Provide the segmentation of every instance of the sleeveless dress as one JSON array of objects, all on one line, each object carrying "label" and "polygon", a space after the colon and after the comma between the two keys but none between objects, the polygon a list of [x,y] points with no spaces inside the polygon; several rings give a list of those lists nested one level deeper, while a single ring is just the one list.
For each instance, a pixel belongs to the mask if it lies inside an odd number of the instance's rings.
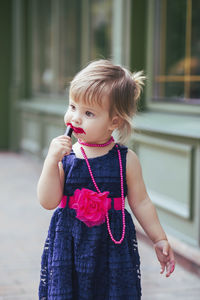
[{"label": "sleeveless dress", "polygon": [[[65,174],[64,195],[67,195],[67,203],[65,207],[56,209],[52,217],[42,256],[39,295],[39,300],[141,300],[140,270],[140,261],[137,244],[135,228],[131,216],[125,208],[125,218],[126,224],[124,241],[120,244],[115,244],[111,239],[108,231],[106,222],[97,226],[89,227],[83,222],[76,218],[76,211],[68,206],[69,196],[73,196],[75,189],[87,188],[96,192],[96,190],[92,181],[85,160],[76,157],[73,150],[70,155],[64,157],[62,161]],[[88,159],[96,182],[101,192],[108,191],[112,202],[109,211],[110,228],[114,238],[118,241],[122,235],[122,211],[114,209],[114,198],[121,198],[120,172],[117,149],[115,145],[108,153],[102,156]],[[120,150],[123,169],[124,189],[124,196],[127,196],[126,171],[126,163],[127,147],[118,145]]]}]

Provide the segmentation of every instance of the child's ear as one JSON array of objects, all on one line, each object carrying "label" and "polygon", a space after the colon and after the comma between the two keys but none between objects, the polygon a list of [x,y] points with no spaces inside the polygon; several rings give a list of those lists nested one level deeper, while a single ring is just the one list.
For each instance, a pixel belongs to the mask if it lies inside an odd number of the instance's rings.
[{"label": "child's ear", "polygon": [[122,122],[121,118],[117,115],[116,115],[112,118],[111,127],[110,125],[110,130],[112,130],[112,131],[118,128],[118,126],[119,128]]}]

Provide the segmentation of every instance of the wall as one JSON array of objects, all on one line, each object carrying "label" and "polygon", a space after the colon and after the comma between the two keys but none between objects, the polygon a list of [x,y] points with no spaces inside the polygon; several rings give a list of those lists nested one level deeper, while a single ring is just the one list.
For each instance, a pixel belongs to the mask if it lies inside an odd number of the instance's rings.
[{"label": "wall", "polygon": [[9,112],[10,104],[9,89],[11,73],[11,43],[12,37],[11,33],[12,25],[12,0],[6,1],[1,1],[0,6],[0,35],[1,39],[0,56],[0,67],[1,65],[0,72],[0,149],[5,150],[9,148],[9,119],[10,117]]}]

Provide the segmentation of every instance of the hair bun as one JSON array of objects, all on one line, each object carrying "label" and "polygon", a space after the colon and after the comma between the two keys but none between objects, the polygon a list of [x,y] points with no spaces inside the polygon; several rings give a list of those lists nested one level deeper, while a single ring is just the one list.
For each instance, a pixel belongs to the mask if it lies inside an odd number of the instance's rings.
[{"label": "hair bun", "polygon": [[143,71],[140,71],[132,73],[132,76],[131,76],[135,84],[135,100],[137,100],[139,98],[144,85],[144,81],[146,80],[146,76],[145,76]]}]

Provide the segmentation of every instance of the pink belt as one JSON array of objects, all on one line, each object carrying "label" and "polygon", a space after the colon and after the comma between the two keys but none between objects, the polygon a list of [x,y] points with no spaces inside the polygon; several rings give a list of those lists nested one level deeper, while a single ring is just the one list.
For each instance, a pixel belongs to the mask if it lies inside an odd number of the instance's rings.
[{"label": "pink belt", "polygon": [[[110,210],[112,206],[112,202],[114,204],[113,207],[116,210],[122,210],[122,199],[121,197],[119,198],[110,198],[114,201],[111,201],[111,203],[109,207]],[[65,208],[67,204],[67,200],[68,196],[64,195],[63,196],[60,203],[58,207],[61,208]],[[74,202],[74,196],[69,196],[69,200],[68,203],[70,209],[71,207]]]}]

